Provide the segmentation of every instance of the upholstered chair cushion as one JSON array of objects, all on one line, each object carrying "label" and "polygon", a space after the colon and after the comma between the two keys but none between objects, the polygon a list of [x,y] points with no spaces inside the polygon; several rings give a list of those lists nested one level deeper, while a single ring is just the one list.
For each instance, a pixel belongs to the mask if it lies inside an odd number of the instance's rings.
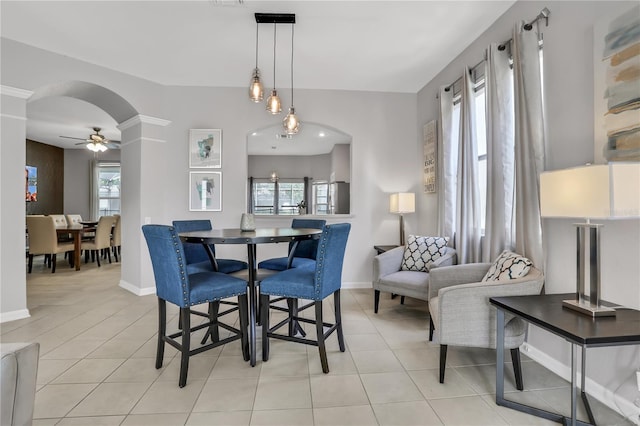
[{"label": "upholstered chair cushion", "polygon": [[518,254],[505,250],[498,257],[493,263],[482,280],[482,282],[495,281],[509,280],[523,277],[527,275],[533,263],[528,259]]},{"label": "upholstered chair cushion", "polygon": [[428,272],[430,265],[446,253],[447,244],[449,239],[446,237],[441,237],[419,236],[409,235],[407,239],[407,243],[405,247],[402,261],[401,270],[406,271]]}]

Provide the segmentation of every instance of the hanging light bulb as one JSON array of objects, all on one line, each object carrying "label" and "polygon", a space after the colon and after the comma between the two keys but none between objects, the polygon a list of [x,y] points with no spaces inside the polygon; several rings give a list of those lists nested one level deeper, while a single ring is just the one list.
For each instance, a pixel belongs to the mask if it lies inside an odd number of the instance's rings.
[{"label": "hanging light bulb", "polygon": [[249,89],[249,96],[252,101],[256,103],[263,101],[264,88],[260,78],[260,71],[258,67],[258,34],[259,26],[260,25],[256,24],[256,65],[253,71],[252,77]]},{"label": "hanging light bulb", "polygon": [[293,84],[293,62],[294,54],[293,56],[294,38],[294,27],[292,23],[291,30],[291,105],[289,109],[289,112],[283,121],[283,125],[285,132],[289,135],[295,134],[299,131],[299,127],[300,123],[295,113],[293,98],[294,93]]},{"label": "hanging light bulb", "polygon": [[280,113],[282,108],[281,107],[281,102],[278,96],[277,91],[275,87],[276,59],[276,25],[274,22],[274,58],[273,62],[274,68],[274,75],[273,73],[274,80],[273,91],[272,89],[271,94],[267,100],[266,108],[268,112],[274,115]]}]

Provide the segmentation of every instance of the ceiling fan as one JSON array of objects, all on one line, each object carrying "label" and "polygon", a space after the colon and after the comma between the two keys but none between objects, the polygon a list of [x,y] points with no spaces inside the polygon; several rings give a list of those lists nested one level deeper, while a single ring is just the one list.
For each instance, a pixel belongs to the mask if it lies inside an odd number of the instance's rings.
[{"label": "ceiling fan", "polygon": [[101,128],[99,127],[94,127],[92,128],[95,133],[89,135],[89,137],[85,139],[81,138],[65,136],[59,136],[63,138],[81,140],[84,142],[76,143],[76,145],[86,145],[87,149],[96,152],[103,152],[109,149],[118,149],[120,146],[120,141],[116,141],[107,139],[104,135],[100,134]]}]

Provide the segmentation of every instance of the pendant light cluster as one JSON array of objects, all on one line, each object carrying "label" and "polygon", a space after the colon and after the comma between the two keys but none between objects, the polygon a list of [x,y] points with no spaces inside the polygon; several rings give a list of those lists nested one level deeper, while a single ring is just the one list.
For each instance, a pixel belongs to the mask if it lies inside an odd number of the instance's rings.
[{"label": "pendant light cluster", "polygon": [[249,91],[249,96],[252,101],[258,103],[262,101],[264,97],[264,87],[261,80],[260,71],[258,67],[258,58],[259,24],[269,23],[273,24],[273,50],[274,54],[273,65],[273,88],[266,102],[266,110],[273,115],[279,114],[282,110],[282,105],[275,86],[276,58],[277,28],[277,24],[291,24],[291,105],[288,113],[283,122],[283,126],[286,134],[291,135],[295,134],[299,131],[300,122],[295,114],[295,110],[293,102],[293,56],[294,34],[295,14],[255,13],[256,25],[256,65],[253,71]]}]

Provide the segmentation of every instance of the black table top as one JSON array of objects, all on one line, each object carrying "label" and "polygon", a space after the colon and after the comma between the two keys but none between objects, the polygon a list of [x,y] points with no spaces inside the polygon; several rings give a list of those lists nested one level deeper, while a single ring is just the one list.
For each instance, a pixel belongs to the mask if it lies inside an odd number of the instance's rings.
[{"label": "black table top", "polygon": [[610,304],[606,305],[616,307],[616,317],[592,317],[562,306],[562,300],[575,299],[575,293],[568,294],[560,294],[525,296],[495,297],[490,298],[490,303],[504,311],[512,313],[535,325],[583,346],[600,346],[630,344],[640,344],[640,311]]},{"label": "black table top", "polygon": [[217,229],[206,231],[200,231],[184,232],[179,234],[182,241],[192,243],[225,244],[250,244],[271,243],[295,241],[318,238],[323,230],[310,228],[259,228],[253,231],[243,231],[239,229]]}]

